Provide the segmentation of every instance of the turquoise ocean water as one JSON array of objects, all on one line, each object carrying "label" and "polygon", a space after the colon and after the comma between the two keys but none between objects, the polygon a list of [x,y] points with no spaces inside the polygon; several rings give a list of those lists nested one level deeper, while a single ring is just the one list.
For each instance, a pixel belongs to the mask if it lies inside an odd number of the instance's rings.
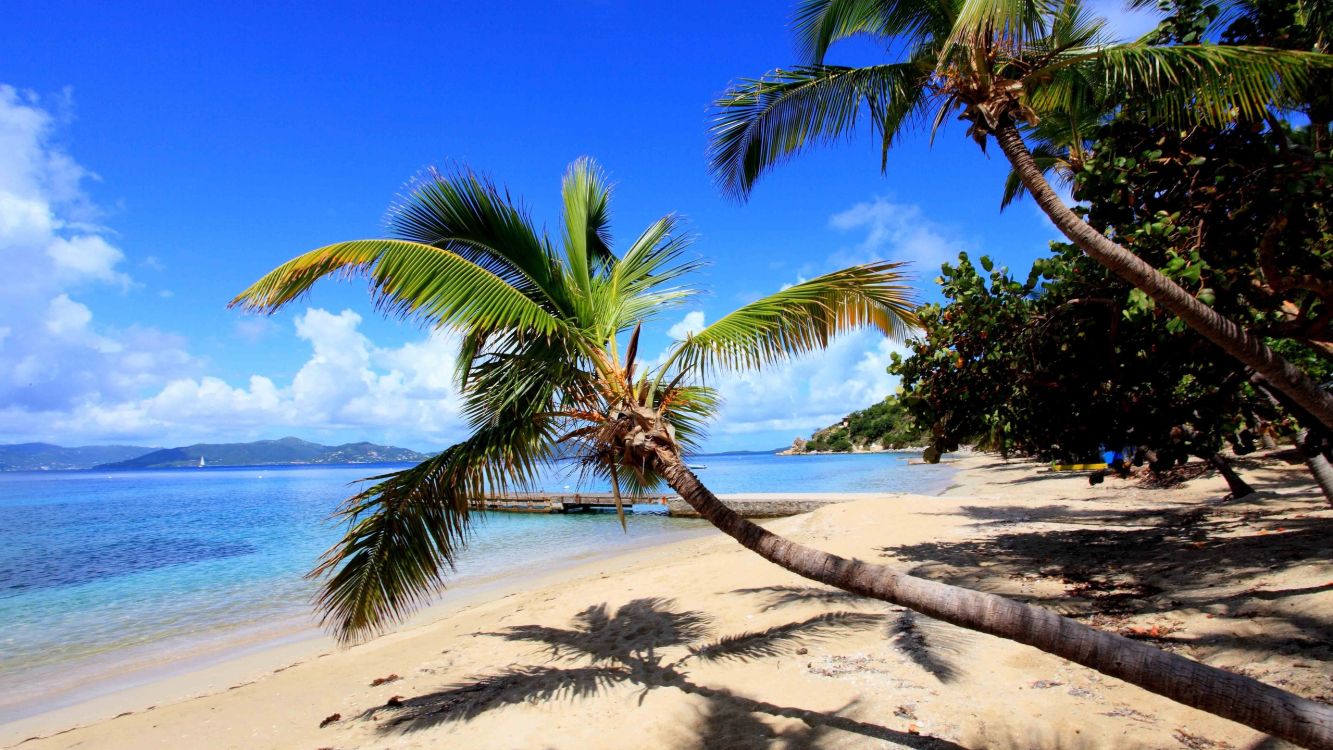
[{"label": "turquoise ocean water", "polygon": [[[302,578],[318,555],[337,539],[341,530],[326,518],[360,478],[398,467],[360,465],[324,467],[207,468],[137,472],[0,472],[0,723],[63,705],[95,693],[94,686],[130,672],[312,630],[315,624],[308,603],[314,585]],[[630,518],[628,534],[607,514],[536,515],[486,514],[454,577],[460,582],[519,576],[526,570],[549,570],[554,565],[670,540],[706,527],[703,522],[640,512]],[[946,466],[907,465],[907,453],[839,456],[707,456],[692,460],[708,466],[698,474],[715,492],[905,492],[935,494],[946,488],[953,472]],[[550,491],[576,486],[574,477],[555,471],[543,482]]]}]

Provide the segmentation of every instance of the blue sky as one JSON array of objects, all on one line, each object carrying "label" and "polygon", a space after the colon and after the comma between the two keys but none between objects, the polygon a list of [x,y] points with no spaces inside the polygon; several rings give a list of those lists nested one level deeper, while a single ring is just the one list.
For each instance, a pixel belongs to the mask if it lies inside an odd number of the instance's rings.
[{"label": "blue sky", "polygon": [[[380,235],[383,212],[407,179],[427,165],[465,164],[489,174],[525,200],[539,222],[557,222],[559,175],[579,155],[596,157],[617,184],[613,218],[619,236],[631,236],[661,213],[688,216],[713,294],[674,314],[649,335],[649,349],[666,346],[669,326],[711,320],[749,299],[839,266],[881,257],[913,261],[922,297],[930,297],[938,263],[962,250],[989,254],[1022,273],[1054,235],[1032,204],[997,211],[1005,166],[949,127],[930,149],[924,136],[903,140],[881,176],[876,145],[869,136],[810,153],[768,176],[745,205],[723,198],[705,171],[708,104],[732,80],[796,62],[787,28],[788,3],[683,1],[667,4],[589,0],[506,3],[284,4],[259,10],[231,3],[27,3],[8,6],[0,36],[0,250],[7,270],[0,282],[0,442],[180,444],[200,440],[245,440],[293,434],[322,442],[368,439],[423,449],[439,448],[460,437],[449,337],[376,317],[360,285],[327,283],[302,304],[270,319],[240,316],[224,306],[235,293],[282,260],[332,241]],[[893,346],[868,333],[851,336],[820,357],[721,383],[727,402],[708,447],[718,450],[775,447],[893,391],[884,369]],[[1106,7],[1126,35],[1152,21]],[[876,60],[875,49],[852,46],[834,61]]]}]

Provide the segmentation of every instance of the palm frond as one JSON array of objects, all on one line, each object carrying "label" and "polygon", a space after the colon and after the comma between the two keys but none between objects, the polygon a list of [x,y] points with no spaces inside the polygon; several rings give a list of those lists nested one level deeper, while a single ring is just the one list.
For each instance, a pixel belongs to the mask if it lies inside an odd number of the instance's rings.
[{"label": "palm frond", "polygon": [[580,308],[586,310],[591,294],[591,284],[594,276],[614,259],[610,249],[609,208],[611,190],[601,169],[591,160],[585,157],[577,160],[570,166],[563,178],[561,190],[563,203],[564,247],[566,260],[573,283],[583,292]]},{"label": "palm frond", "polygon": [[878,39],[903,38],[908,46],[917,46],[927,38],[947,36],[952,22],[953,3],[948,0],[803,0],[792,19],[799,53],[807,64],[822,65],[829,48],[836,42],[857,37],[868,37]]},{"label": "palm frond", "polygon": [[511,197],[487,178],[464,168],[448,175],[432,168],[408,185],[408,193],[392,207],[387,217],[387,225],[393,237],[450,251],[484,268],[525,292],[534,286],[542,293],[533,297],[568,311],[568,294],[560,278],[560,270],[546,239],[533,230],[531,218]]},{"label": "palm frond", "polygon": [[450,326],[468,329],[507,329],[529,331],[538,335],[550,335],[566,327],[563,321],[493,272],[450,251],[415,242],[385,239],[343,242],[316,249],[283,264],[261,278],[230,302],[230,306],[270,313],[303,296],[319,279],[332,275],[369,278],[376,307],[389,315],[418,320],[436,327]]},{"label": "palm frond", "polygon": [[1063,0],[1051,18],[1049,34],[1043,39],[1035,40],[1032,46],[1035,51],[1055,50],[1076,47],[1087,47],[1103,45],[1114,41],[1108,33],[1106,20],[1095,13],[1093,9],[1079,0]]},{"label": "palm frond", "polygon": [[701,260],[683,257],[695,238],[690,234],[680,231],[680,218],[675,216],[665,216],[651,224],[612,267],[606,287],[597,295],[604,338],[635,324],[650,320],[697,295],[698,291],[695,285],[675,282],[704,266]]},{"label": "palm frond", "polygon": [[348,524],[344,537],[325,553],[309,577],[323,581],[315,603],[323,612],[322,622],[343,642],[354,642],[400,620],[444,587],[444,575],[453,567],[457,551],[467,543],[470,528],[469,503],[474,498],[531,482],[540,463],[548,456],[552,442],[548,425],[538,419],[515,417],[474,433],[471,437],[412,468],[372,478],[376,483],[346,501],[336,514]]},{"label": "palm frond", "polygon": [[1226,124],[1238,115],[1248,118],[1260,117],[1270,108],[1296,96],[1314,71],[1333,68],[1333,56],[1260,47],[1210,45],[1157,46],[1133,43],[1092,49],[1073,49],[1062,55],[1047,68],[1047,72],[1070,66],[1089,65],[1104,81],[1105,89],[1113,104],[1131,97],[1146,103],[1148,115],[1162,122],[1179,123],[1201,120],[1215,124]]},{"label": "palm frond", "polygon": [[924,99],[923,84],[930,71],[914,62],[861,67],[813,66],[773,72],[762,78],[741,81],[715,102],[716,112],[711,130],[710,168],[723,190],[736,197],[744,197],[763,171],[783,162],[812,144],[836,142],[851,132],[863,107],[878,113],[873,126],[885,141],[891,141],[900,129],[913,123],[911,113],[919,112]]},{"label": "palm frond", "polygon": [[985,51],[995,46],[1016,52],[1048,34],[1049,22],[1057,7],[1055,0],[964,0],[957,13],[944,53],[948,54],[954,45]]},{"label": "palm frond", "polygon": [[684,453],[692,452],[699,448],[707,431],[707,425],[716,414],[721,404],[720,396],[714,388],[697,385],[669,387],[658,399],[659,409],[674,429],[676,442]]},{"label": "palm frond", "polygon": [[827,346],[833,337],[860,327],[870,327],[899,340],[916,326],[914,295],[900,270],[902,263],[879,262],[847,268],[806,281],[742,306],[679,343],[670,359],[686,369],[755,369]]}]

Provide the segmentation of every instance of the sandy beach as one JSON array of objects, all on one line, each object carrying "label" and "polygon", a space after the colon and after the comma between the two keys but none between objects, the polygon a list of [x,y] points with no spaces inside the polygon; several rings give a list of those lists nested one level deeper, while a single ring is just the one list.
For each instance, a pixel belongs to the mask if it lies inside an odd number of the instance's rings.
[{"label": "sandy beach", "polygon": [[[897,608],[814,586],[760,559],[716,532],[702,538],[645,549],[537,577],[454,594],[395,633],[346,650],[322,640],[288,644],[0,728],[0,743],[35,750],[51,748],[520,748],[862,748],[1279,748],[1283,743],[1024,646],[955,628]],[[1115,479],[1093,488],[1083,476],[1049,473],[1037,464],[974,454],[961,460],[957,483],[942,496],[864,497],[764,524],[805,543],[849,556],[899,565],[924,576],[1037,602],[1083,620],[1326,702],[1333,699],[1333,565],[1326,552],[1333,516],[1302,470],[1273,459],[1241,459],[1238,467],[1259,492],[1243,501],[1225,501],[1226,485],[1212,473],[1166,490]]]}]

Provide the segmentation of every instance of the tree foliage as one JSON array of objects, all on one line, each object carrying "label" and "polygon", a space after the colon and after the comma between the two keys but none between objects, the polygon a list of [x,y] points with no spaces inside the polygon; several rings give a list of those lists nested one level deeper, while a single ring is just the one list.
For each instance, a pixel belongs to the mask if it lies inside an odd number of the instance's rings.
[{"label": "tree foliage", "polygon": [[1172,324],[1172,317],[1133,314],[1134,290],[1068,245],[1054,242],[1052,256],[1038,260],[1022,283],[983,256],[980,271],[965,254],[957,264],[944,264],[940,281],[948,302],[922,307],[923,336],[909,342],[910,356],[896,357],[889,370],[902,378],[903,402],[919,428],[930,430],[937,450],[955,450],[961,444],[1063,460],[1085,460],[1099,456],[1104,448],[1126,449],[1160,468],[1189,456],[1211,456],[1228,443],[1240,452],[1252,451],[1257,436],[1280,429],[1289,432],[1293,426],[1252,388],[1243,370],[1216,354],[1200,336]]},{"label": "tree foliage", "polygon": [[[1088,222],[1116,236],[1121,243],[1227,317],[1266,337],[1299,341],[1333,358],[1333,159],[1304,146],[1281,123],[1275,128],[1239,126],[1219,128],[1203,125],[1183,131],[1148,127],[1121,117],[1103,129],[1090,157],[1076,176],[1075,196],[1089,203]],[[1130,310],[1143,315],[1154,307],[1148,298],[1137,294]]]}]

